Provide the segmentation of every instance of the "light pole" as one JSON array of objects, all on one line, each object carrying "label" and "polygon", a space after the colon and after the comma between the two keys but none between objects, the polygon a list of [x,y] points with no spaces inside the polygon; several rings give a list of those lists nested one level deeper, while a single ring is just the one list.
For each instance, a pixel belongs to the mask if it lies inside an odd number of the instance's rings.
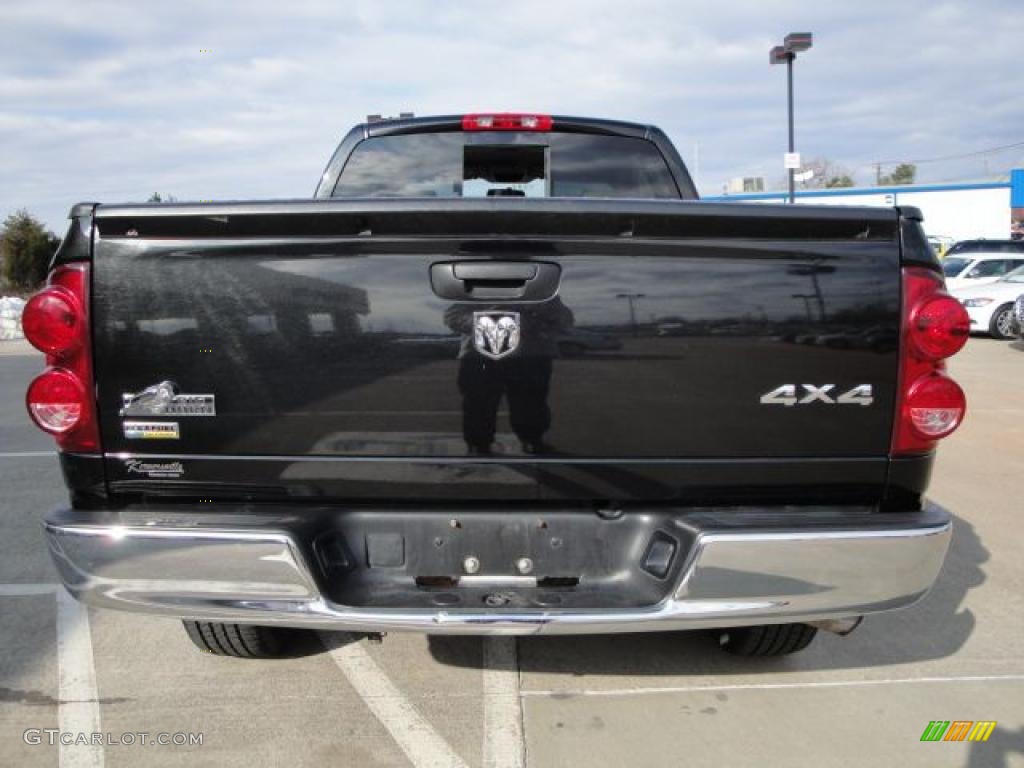
[{"label": "light pole", "polygon": [[[825,301],[818,277],[821,274],[831,274],[836,271],[836,267],[821,264],[821,259],[813,259],[811,264],[801,264],[795,265],[787,269],[788,274],[804,276],[810,276],[814,292],[812,296],[816,301],[819,313],[819,320],[825,321]],[[809,304],[808,311],[810,318]]]},{"label": "light pole", "polygon": [[795,167],[793,167],[795,148],[794,128],[793,65],[797,53],[809,50],[813,43],[812,33],[789,33],[784,39],[783,45],[773,47],[770,52],[770,65],[786,63],[787,67],[788,130],[788,152],[787,161],[789,196],[789,203],[793,204],[795,200],[795,182],[794,177]]}]

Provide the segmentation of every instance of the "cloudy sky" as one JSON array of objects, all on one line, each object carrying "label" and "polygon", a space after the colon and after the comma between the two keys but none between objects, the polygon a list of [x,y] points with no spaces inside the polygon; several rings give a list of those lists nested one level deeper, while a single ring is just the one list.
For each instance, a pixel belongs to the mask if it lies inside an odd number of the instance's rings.
[{"label": "cloudy sky", "polygon": [[0,4],[0,217],[24,206],[61,232],[69,205],[81,200],[112,202],[144,199],[155,190],[187,199],[292,198],[309,196],[340,136],[368,113],[449,113],[495,110],[580,114],[653,122],[667,131],[696,171],[701,192],[715,195],[730,176],[765,175],[771,183],[781,179],[785,135],[785,69],[768,65],[768,49],[790,31],[813,31],[816,47],[797,61],[797,145],[805,157],[824,156],[849,168],[864,185],[872,181],[874,160],[930,160],[1018,144],[1002,151],[919,163],[919,180],[932,181],[994,178],[1024,164],[1024,79],[1019,52],[1024,38],[1022,0],[862,0],[858,2],[735,0],[713,2],[564,0],[493,2],[359,0],[123,3],[30,1]]}]

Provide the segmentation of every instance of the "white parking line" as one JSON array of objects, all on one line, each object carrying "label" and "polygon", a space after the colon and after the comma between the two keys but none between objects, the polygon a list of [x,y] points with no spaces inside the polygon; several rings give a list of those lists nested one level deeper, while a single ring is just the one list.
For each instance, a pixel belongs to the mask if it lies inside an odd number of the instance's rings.
[{"label": "white parking line", "polygon": [[48,594],[56,592],[58,584],[36,583],[13,583],[11,584],[0,584],[0,596],[6,597],[11,596],[26,596]]},{"label": "white parking line", "polygon": [[594,697],[731,691],[833,688],[904,684],[983,682],[1024,682],[1024,675],[969,675],[963,676],[906,678],[782,683],[765,683],[664,687],[652,687],[621,689],[588,689],[536,690],[524,691],[519,695],[523,697],[566,696]]},{"label": "white parking line", "polygon": [[367,706],[388,732],[416,768],[466,768],[466,764],[420,714],[366,651],[359,641],[354,641],[339,633],[322,633],[321,638],[325,648]]},{"label": "white parking line", "polygon": [[[88,613],[86,607],[77,601],[64,589],[57,591],[57,633],[59,684],[58,726],[61,732],[91,734],[100,732],[100,714]],[[65,744],[61,742],[59,749],[59,768],[102,768],[104,761],[103,746],[96,744]]]},{"label": "white parking line", "polygon": [[516,645],[515,637],[483,637],[483,768],[521,768],[524,764],[524,750],[523,727]]}]

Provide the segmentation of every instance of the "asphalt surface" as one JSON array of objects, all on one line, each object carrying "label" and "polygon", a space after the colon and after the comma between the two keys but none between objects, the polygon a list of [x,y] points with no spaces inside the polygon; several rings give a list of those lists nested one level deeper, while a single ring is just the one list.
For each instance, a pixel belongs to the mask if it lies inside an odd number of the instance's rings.
[{"label": "asphalt surface", "polygon": [[[1024,766],[1024,513],[1019,502],[1024,474],[1024,407],[1019,393],[1024,367],[1024,346],[977,338],[951,363],[952,372],[969,394],[969,420],[941,449],[929,495],[957,516],[953,545],[938,583],[927,599],[905,611],[871,617],[847,639],[821,633],[809,650],[784,660],[756,661],[727,657],[708,634],[491,639],[389,635],[380,644],[342,635],[314,638],[296,658],[261,662],[220,658],[198,653],[176,621],[79,608],[58,590],[38,522],[47,509],[65,502],[65,492],[50,440],[27,424],[22,393],[41,362],[20,343],[0,342],[0,764],[24,766],[239,766],[244,765],[467,766],[678,766]],[[120,744],[55,746],[26,743],[26,729],[108,731],[115,739],[129,733],[203,733],[202,746]],[[918,740],[930,720],[995,720],[999,724],[986,743],[923,743]]]}]

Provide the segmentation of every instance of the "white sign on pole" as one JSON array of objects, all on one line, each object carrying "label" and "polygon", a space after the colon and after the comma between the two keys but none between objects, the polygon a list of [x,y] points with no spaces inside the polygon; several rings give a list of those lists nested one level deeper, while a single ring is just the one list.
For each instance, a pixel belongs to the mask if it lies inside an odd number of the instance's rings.
[{"label": "white sign on pole", "polygon": [[784,169],[799,169],[801,165],[801,161],[800,154],[796,152],[792,153],[784,153]]}]

